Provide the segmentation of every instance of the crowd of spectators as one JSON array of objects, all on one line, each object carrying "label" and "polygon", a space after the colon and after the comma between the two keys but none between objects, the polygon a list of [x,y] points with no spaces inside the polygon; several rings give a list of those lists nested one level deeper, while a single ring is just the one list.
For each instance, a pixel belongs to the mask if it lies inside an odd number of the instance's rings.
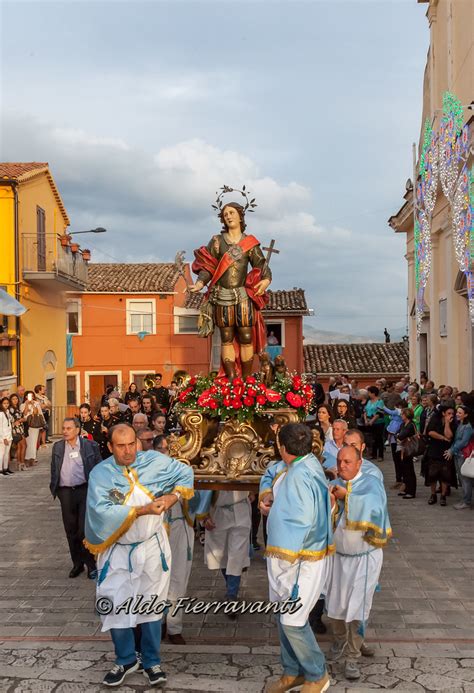
[{"label": "crowd of spectators", "polygon": [[462,489],[462,499],[453,506],[459,510],[471,507],[473,479],[462,474],[463,463],[469,458],[474,448],[474,391],[461,391],[449,385],[437,386],[422,372],[419,383],[404,377],[399,382],[391,383],[382,378],[364,389],[344,375],[330,379],[327,394],[314,377],[314,423],[324,444],[325,466],[329,471],[344,437],[342,430],[356,428],[363,433],[371,454],[371,460],[380,464],[385,461],[386,449],[390,451],[395,471],[395,488],[404,500],[413,500],[417,493],[417,475],[422,477],[424,485],[430,489],[428,503],[432,505],[438,502],[438,494],[442,506],[447,505],[447,499],[453,487]]}]

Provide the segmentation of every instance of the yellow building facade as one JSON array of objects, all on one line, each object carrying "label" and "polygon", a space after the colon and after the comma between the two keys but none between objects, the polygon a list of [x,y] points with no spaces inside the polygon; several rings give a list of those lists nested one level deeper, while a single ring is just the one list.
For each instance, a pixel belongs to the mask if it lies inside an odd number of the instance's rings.
[{"label": "yellow building facade", "polygon": [[1,352],[0,388],[12,391],[20,384],[31,390],[38,384],[45,384],[48,394],[57,412],[66,407],[66,308],[65,291],[85,288],[87,278],[87,265],[80,251],[71,244],[71,237],[66,234],[69,218],[47,163],[0,163],[0,227],[1,231],[0,286],[21,303],[27,310],[20,318],[1,316],[0,348]]},{"label": "yellow building facade", "polygon": [[[453,203],[446,195],[441,180],[441,147],[436,147],[439,156],[437,176],[438,180],[429,224],[428,277],[421,301],[417,290],[416,273],[421,246],[415,242],[414,197],[412,179],[406,183],[405,203],[388,221],[394,231],[406,233],[406,255],[408,274],[409,340],[410,348],[410,376],[419,380],[421,370],[437,385],[447,384],[469,391],[474,387],[474,333],[472,316],[469,309],[466,272],[461,271],[456,252],[459,237],[453,222]],[[474,117],[471,103],[474,97],[474,2],[470,0],[417,0],[428,7],[426,13],[430,34],[430,42],[423,84],[423,110],[416,164],[415,185],[420,185],[422,180],[420,162],[428,123],[437,136],[442,133],[443,105],[448,93],[456,100],[460,110],[460,119],[470,138],[465,159],[469,171],[473,171],[472,141],[474,126]]]}]

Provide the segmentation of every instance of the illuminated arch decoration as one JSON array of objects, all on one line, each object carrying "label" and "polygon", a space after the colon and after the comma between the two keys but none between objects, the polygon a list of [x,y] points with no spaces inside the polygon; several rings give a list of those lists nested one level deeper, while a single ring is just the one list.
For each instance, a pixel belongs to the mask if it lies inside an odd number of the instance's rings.
[{"label": "illuminated arch decoration", "polygon": [[432,256],[431,239],[431,219],[436,200],[436,195],[438,184],[438,138],[431,126],[429,119],[425,121],[424,135],[419,167],[419,179],[416,183],[415,200],[415,222],[414,227],[415,261],[416,299],[416,318],[417,334],[419,337],[423,316],[424,294],[431,269]]},{"label": "illuminated arch decoration", "polygon": [[429,120],[425,121],[424,137],[419,166],[419,179],[416,183],[414,236],[415,250],[416,308],[417,337],[419,338],[423,316],[424,293],[431,270],[432,253],[431,248],[431,221],[437,195],[439,178],[442,191],[450,204],[453,239],[456,258],[459,268],[466,276],[471,323],[474,324],[474,273],[473,269],[474,245],[473,213],[474,209],[474,193],[473,170],[469,171],[467,164],[470,146],[470,133],[468,124],[463,126],[463,108],[461,102],[450,91],[443,94],[443,113],[438,134],[433,131]]}]

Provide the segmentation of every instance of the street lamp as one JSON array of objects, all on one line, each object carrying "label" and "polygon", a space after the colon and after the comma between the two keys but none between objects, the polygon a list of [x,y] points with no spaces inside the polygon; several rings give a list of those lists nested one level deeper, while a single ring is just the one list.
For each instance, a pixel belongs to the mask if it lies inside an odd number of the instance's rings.
[{"label": "street lamp", "polygon": [[69,232],[70,235],[75,235],[89,233],[95,233],[93,234],[104,233],[108,231],[104,228],[102,227],[97,227],[97,228],[89,230],[83,231],[73,232]]},{"label": "street lamp", "polygon": [[70,232],[71,235],[83,234],[88,233],[93,233],[95,234],[100,233],[104,233],[108,230],[102,227],[97,227],[97,228],[89,230],[83,231],[74,232]]}]

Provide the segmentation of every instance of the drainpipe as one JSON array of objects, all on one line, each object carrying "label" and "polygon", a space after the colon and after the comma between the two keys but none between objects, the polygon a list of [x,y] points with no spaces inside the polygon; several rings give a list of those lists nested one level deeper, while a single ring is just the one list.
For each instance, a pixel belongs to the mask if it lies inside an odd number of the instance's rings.
[{"label": "drainpipe", "polygon": [[[19,216],[18,211],[19,207],[18,192],[18,182],[14,179],[0,179],[0,185],[10,186],[14,195],[14,251],[15,273],[15,296],[16,300],[20,301],[20,262],[19,239]],[[18,338],[16,352],[16,362],[17,384],[21,384],[21,371],[20,340]],[[20,337],[21,324],[19,316],[16,316],[15,323],[16,336]]]}]

